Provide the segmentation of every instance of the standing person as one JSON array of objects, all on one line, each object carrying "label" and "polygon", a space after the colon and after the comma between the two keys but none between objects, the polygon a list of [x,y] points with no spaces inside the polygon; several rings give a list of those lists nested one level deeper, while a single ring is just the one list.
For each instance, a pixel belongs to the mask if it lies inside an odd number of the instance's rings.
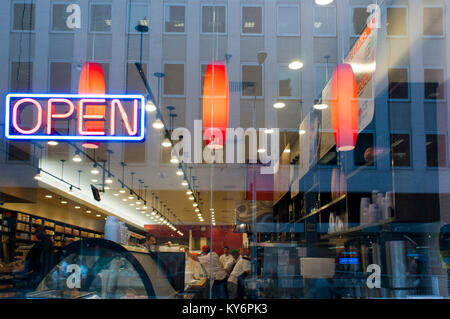
[{"label": "standing person", "polygon": [[251,273],[251,264],[249,256],[249,252],[246,248],[242,254],[238,259],[228,279],[227,285],[229,298],[232,299],[237,299],[239,295],[238,292],[239,282],[240,278],[247,276]]},{"label": "standing person", "polygon": [[239,258],[240,254],[238,249],[233,249],[230,254],[232,257],[233,258],[229,260],[227,264],[225,264],[224,268],[227,272],[229,276],[230,275],[234,268]]},{"label": "standing person", "polygon": [[224,249],[224,254],[221,255],[219,259],[222,266],[225,270],[227,264],[233,261],[233,257],[229,254],[229,248],[228,246],[224,246],[223,251]]},{"label": "standing person", "polygon": [[54,247],[53,243],[50,237],[46,234],[44,225],[39,225],[36,229],[36,236],[39,242],[35,243],[29,252],[26,259],[26,264],[25,268],[29,275],[29,288],[35,289],[43,278],[48,274],[53,266],[54,259],[54,255],[53,251]]},{"label": "standing person", "polygon": [[149,251],[150,252],[155,252],[157,251],[156,238],[153,234],[149,233],[147,233],[144,245]]},{"label": "standing person", "polygon": [[222,299],[226,298],[226,284],[227,274],[225,270],[223,269],[218,256],[217,253],[210,251],[210,247],[207,245],[202,246],[202,256],[196,256],[190,253],[190,257],[195,260],[199,261],[201,265],[205,268],[208,277],[212,276],[213,283],[212,288],[212,299]]}]

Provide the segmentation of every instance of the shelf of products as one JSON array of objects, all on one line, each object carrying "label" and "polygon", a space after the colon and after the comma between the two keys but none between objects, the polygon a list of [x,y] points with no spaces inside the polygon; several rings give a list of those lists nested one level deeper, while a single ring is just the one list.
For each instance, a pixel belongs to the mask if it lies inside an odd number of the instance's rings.
[{"label": "shelf of products", "polygon": [[[16,217],[15,237],[17,242],[25,242],[33,243],[37,241],[36,232],[36,227],[42,224],[45,228],[45,232],[53,239],[55,247],[61,247],[66,237],[76,240],[83,238],[103,238],[103,234],[79,227],[61,222],[53,220],[19,212],[14,212]],[[10,227],[6,227],[2,224],[6,222],[3,216],[3,210],[0,213],[1,218],[0,221],[0,229],[3,233],[12,231]]]},{"label": "shelf of products", "polygon": [[309,214],[298,219],[297,222],[300,222],[315,215],[324,211],[334,206],[347,198],[347,195],[345,194],[343,195],[329,203],[328,203],[317,209],[313,211]]},{"label": "shelf of products", "polygon": [[381,229],[380,230],[381,226],[385,225],[394,221],[393,217],[388,219],[384,220],[371,224],[366,224],[353,227],[340,231],[327,234],[320,237],[322,240],[341,236],[350,235],[360,235],[359,232],[364,233],[364,235],[375,232],[375,233],[379,233]]}]

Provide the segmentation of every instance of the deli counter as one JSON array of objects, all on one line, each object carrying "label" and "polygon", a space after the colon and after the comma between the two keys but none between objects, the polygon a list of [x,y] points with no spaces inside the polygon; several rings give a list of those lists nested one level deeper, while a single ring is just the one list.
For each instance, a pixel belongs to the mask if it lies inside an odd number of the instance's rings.
[{"label": "deli counter", "polygon": [[35,291],[28,293],[26,297],[31,299],[52,298],[117,299],[164,299],[183,298],[185,262],[185,254],[181,252],[149,252],[143,248],[121,245],[109,240],[93,238],[78,241],[71,244],[62,249],[55,266],[42,280]]}]

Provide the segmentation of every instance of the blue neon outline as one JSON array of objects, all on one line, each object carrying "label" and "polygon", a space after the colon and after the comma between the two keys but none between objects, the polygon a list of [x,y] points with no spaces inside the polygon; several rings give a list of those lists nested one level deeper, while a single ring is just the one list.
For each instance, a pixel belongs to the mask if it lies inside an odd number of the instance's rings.
[{"label": "blue neon outline", "polygon": [[[128,95],[122,94],[106,94],[102,95],[92,94],[43,94],[21,93],[10,93],[6,95],[5,114],[5,138],[13,140],[74,140],[87,141],[85,140],[94,141],[141,141],[145,140],[146,121],[145,98],[143,95],[133,94]],[[11,107],[10,102],[11,98],[67,98],[71,99],[92,98],[115,99],[139,99],[141,102],[140,113],[141,111],[140,135],[136,136],[104,136],[88,135],[84,136],[78,135],[73,136],[67,135],[15,135],[10,133],[10,109]]]}]

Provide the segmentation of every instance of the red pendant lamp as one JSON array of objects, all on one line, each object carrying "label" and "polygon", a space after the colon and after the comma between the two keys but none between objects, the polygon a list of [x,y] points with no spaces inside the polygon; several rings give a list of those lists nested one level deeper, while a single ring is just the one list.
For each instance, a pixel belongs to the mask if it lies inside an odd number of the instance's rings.
[{"label": "red pendant lamp", "polygon": [[356,144],[358,129],[358,118],[359,114],[358,99],[358,92],[356,80],[354,73],[350,64],[343,63],[336,66],[333,73],[331,89],[331,110],[332,124],[336,145],[337,151],[349,151],[354,149]]},{"label": "red pendant lamp", "polygon": [[204,81],[203,98],[203,116],[204,136],[207,146],[219,149],[223,147],[225,141],[228,124],[229,114],[229,89],[227,73],[225,64],[220,61],[212,61],[207,67]]},{"label": "red pendant lamp", "polygon": [[[78,91],[78,94],[106,94],[104,75],[101,64],[89,61],[84,63],[80,76]],[[106,109],[106,105],[86,105],[84,112],[85,115],[105,116]],[[85,122],[85,131],[89,132],[104,131],[104,121],[98,121],[90,120]],[[97,149],[100,144],[96,142],[83,142],[82,146],[86,148]]]}]

